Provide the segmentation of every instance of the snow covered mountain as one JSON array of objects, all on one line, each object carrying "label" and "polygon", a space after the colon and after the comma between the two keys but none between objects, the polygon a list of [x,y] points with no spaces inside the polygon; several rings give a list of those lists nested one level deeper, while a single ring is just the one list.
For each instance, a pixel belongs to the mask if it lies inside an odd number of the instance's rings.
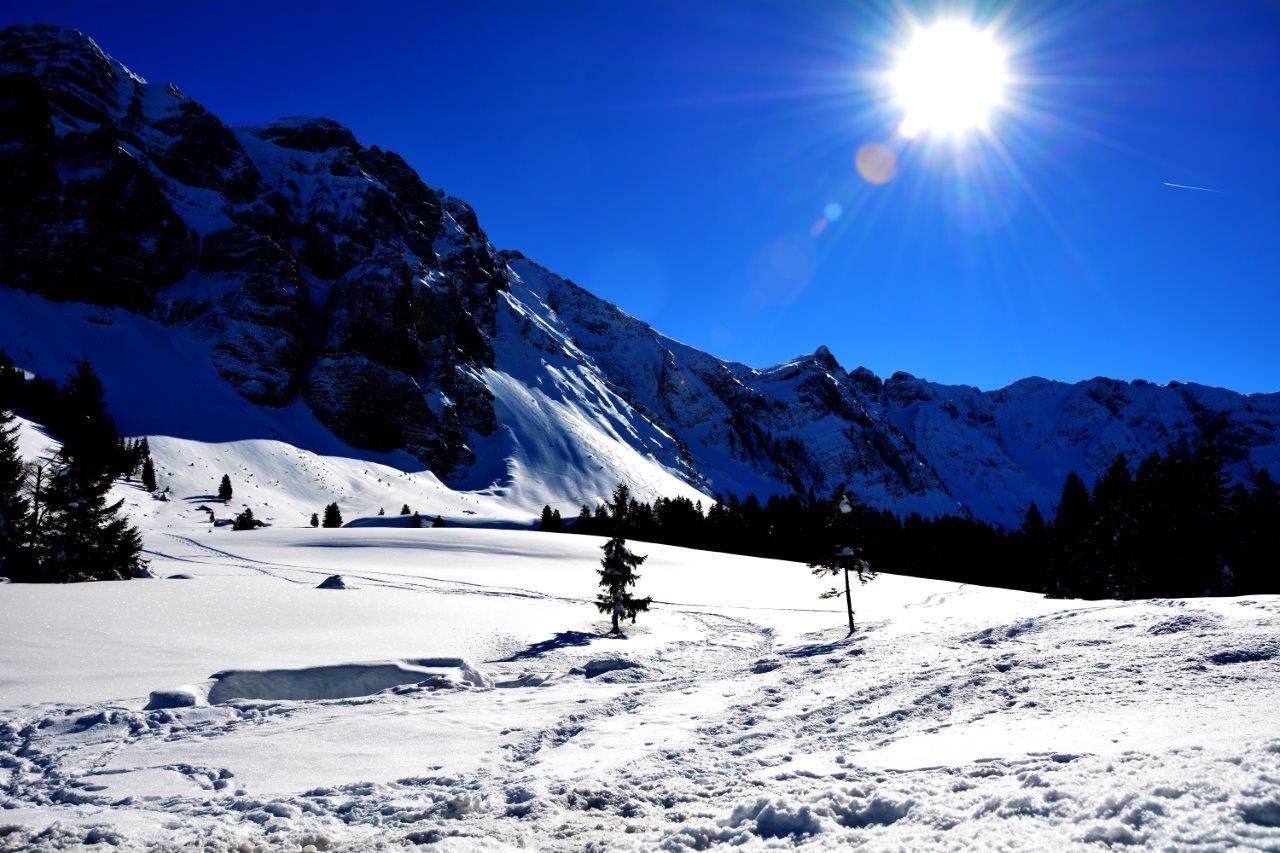
[{"label": "snow covered mountain", "polygon": [[85,351],[104,374],[113,413],[124,432],[210,441],[273,439],[316,453],[428,469],[452,489],[478,491],[520,507],[595,502],[623,478],[642,496],[828,491],[843,483],[873,505],[932,515],[955,511],[1013,525],[1031,499],[1051,507],[1067,469],[1092,480],[1120,449],[1141,456],[1181,437],[1216,440],[1240,476],[1256,465],[1280,471],[1280,395],[1241,395],[1206,387],[1093,380],[1075,385],[1028,379],[996,392],[933,385],[899,373],[884,382],[864,368],[846,372],[826,348],[765,370],[729,363],[675,341],[515,252],[500,252],[489,242],[469,205],[425,184],[398,154],[360,144],[349,130],[326,118],[289,118],[261,127],[232,129],[173,86],[149,85],[76,30],[38,24],[0,31],[0,343],[21,366],[55,377]]}]

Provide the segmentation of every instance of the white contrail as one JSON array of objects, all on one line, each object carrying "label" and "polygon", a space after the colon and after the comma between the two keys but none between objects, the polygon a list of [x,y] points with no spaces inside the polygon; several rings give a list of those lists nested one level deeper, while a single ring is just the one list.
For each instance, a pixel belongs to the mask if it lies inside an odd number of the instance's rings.
[{"label": "white contrail", "polygon": [[1219,193],[1220,191],[1214,189],[1165,181],[1163,185],[1167,187],[1184,189],[1212,193]]}]

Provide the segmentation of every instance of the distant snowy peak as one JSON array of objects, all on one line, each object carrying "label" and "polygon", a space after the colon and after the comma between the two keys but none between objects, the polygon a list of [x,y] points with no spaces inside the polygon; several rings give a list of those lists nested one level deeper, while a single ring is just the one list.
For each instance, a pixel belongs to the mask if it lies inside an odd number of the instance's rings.
[{"label": "distant snowy peak", "polygon": [[[1049,509],[1068,469],[1093,479],[1119,450],[1140,457],[1181,438],[1216,441],[1240,477],[1257,466],[1280,469],[1280,399],[1177,384],[1165,387],[1100,379],[1074,385],[1031,378],[994,392],[938,385],[899,372],[884,380],[865,368],[846,370],[826,346],[765,370],[728,362],[687,346],[515,252],[497,252],[468,204],[431,187],[397,154],[364,144],[332,118],[286,117],[259,127],[231,128],[175,87],[148,84],[76,30],[35,24],[0,30],[0,283],[57,302],[117,307],[147,317],[149,333],[129,353],[200,346],[201,379],[183,386],[205,389],[208,365],[245,400],[267,413],[305,407],[335,438],[358,453],[408,452],[453,487],[478,489],[521,505],[595,503],[620,479],[644,496],[829,492],[842,484],[871,504],[903,513],[958,513],[1014,525],[1032,499]],[[80,324],[84,314],[39,306],[16,299],[26,314],[4,319],[1,346],[37,359],[27,366],[58,374],[99,335],[72,331],[31,346],[35,317]],[[175,420],[161,412],[123,408],[119,390],[111,401],[123,429],[153,433]],[[147,371],[120,358],[119,347],[99,358],[126,381]],[[279,438],[316,445],[310,433]]]}]

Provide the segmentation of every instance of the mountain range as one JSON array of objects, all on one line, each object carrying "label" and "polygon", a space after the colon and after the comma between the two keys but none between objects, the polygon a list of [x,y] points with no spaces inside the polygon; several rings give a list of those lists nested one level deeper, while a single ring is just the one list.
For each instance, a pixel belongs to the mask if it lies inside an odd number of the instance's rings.
[{"label": "mountain range", "polygon": [[642,496],[829,492],[842,484],[871,505],[930,516],[954,513],[1014,526],[1031,501],[1050,509],[1069,470],[1092,482],[1119,451],[1137,459],[1181,439],[1216,443],[1237,479],[1260,467],[1280,474],[1280,394],[1245,394],[1194,384],[1095,379],[1073,384],[1029,377],[995,392],[843,367],[826,347],[764,370],[723,360],[676,341],[518,252],[495,248],[469,204],[425,183],[399,154],[359,142],[351,131],[329,118],[293,117],[254,127],[230,127],[174,85],[149,84],[75,29],[32,24],[0,30],[0,343],[21,367],[57,375],[84,351],[101,367],[113,413],[124,432],[222,441],[268,437],[312,450],[427,468],[451,487],[537,502],[593,503],[624,479]]}]

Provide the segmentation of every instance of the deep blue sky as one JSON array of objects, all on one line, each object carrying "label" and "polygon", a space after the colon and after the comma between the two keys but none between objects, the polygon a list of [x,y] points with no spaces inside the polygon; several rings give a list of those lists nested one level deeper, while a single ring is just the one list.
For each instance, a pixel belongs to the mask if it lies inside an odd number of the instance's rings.
[{"label": "deep blue sky", "polygon": [[[902,3],[674,2],[377,3],[355,11],[321,3],[82,3],[6,2],[0,23],[41,20],[76,26],[152,83],[172,81],[231,124],[259,123],[288,114],[326,114],[352,127],[363,142],[397,150],[434,185],[470,201],[495,244],[520,250],[680,340],[760,367],[827,344],[844,364],[993,388],[1028,374],[1075,381],[1095,375],[1204,382],[1249,391],[1280,391],[1280,2],[1269,0],[983,4],[979,17],[1000,16],[1012,50],[1018,103],[993,126],[994,139],[962,150],[893,139],[896,118],[868,77],[886,66],[902,25]],[[884,187],[865,183],[852,166],[859,145],[890,141],[899,156],[898,175]],[[816,237],[812,227],[832,201],[844,212]],[[913,4],[913,14],[928,19],[941,4]],[[1166,187],[1165,181],[1213,188],[1213,193]]]}]

